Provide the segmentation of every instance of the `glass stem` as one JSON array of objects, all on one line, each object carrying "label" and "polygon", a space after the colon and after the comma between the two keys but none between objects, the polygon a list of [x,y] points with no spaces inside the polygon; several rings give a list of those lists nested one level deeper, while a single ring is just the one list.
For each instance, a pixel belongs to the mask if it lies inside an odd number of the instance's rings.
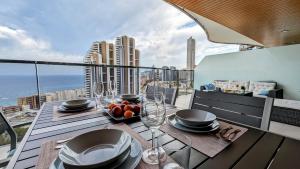
[{"label": "glass stem", "polygon": [[95,97],[96,109],[98,109],[98,100],[96,95]]},{"label": "glass stem", "polygon": [[113,90],[112,92],[112,100],[114,104],[115,102],[115,95]]},{"label": "glass stem", "polygon": [[155,151],[155,136],[154,138],[155,134],[155,129],[151,129],[152,139],[152,147],[151,149],[154,153]]}]

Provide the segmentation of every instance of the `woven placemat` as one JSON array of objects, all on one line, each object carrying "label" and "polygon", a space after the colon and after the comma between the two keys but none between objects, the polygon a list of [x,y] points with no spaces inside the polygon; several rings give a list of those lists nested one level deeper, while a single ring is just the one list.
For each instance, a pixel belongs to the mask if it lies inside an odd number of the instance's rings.
[{"label": "woven placemat", "polygon": [[[58,153],[59,150],[55,149],[55,146],[57,146],[56,140],[52,140],[44,143],[41,145],[41,149],[39,157],[37,162],[36,169],[49,169],[49,167],[54,159],[57,157]],[[138,140],[141,144],[144,150],[151,147],[151,144],[148,142],[126,124],[120,123],[121,124],[116,124],[109,127],[110,128],[114,128],[123,130],[127,132],[134,138]],[[143,160],[141,160],[139,164],[136,168],[137,169],[158,169],[158,165],[149,165],[143,162]],[[169,157],[168,160],[171,160]]]},{"label": "woven placemat", "polygon": [[[191,139],[193,148],[210,157],[214,157],[242,135],[249,129],[245,128],[227,123],[225,122],[219,121],[220,125],[220,129],[225,128],[230,126],[234,129],[231,130],[240,129],[241,131],[230,141],[226,141],[225,139],[221,138],[219,134],[218,133],[210,134],[204,134],[192,133],[179,130],[168,124],[165,124],[160,127],[160,130],[174,137],[179,135],[181,134],[187,136]],[[175,138],[183,142],[185,141],[185,139],[179,138]],[[178,133],[175,136],[174,133]]]}]

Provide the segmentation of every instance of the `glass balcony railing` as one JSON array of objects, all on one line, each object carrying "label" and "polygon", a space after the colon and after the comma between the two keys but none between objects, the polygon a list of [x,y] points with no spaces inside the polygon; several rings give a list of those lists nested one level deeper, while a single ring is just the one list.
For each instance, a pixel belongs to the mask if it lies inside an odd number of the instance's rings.
[{"label": "glass balcony railing", "polygon": [[[46,102],[59,101],[78,98],[79,97],[93,97],[92,87],[93,82],[98,81],[102,81],[106,86],[108,81],[113,80],[117,82],[117,90],[118,94],[138,94],[145,89],[146,85],[159,85],[163,87],[174,88],[178,89],[178,98],[191,94],[193,87],[193,71],[187,70],[180,70],[165,68],[143,67],[120,66],[114,65],[103,65],[76,63],[46,62],[42,61],[1,60],[0,60],[0,112],[4,114],[12,126],[16,126],[15,130],[18,136],[18,141],[20,141],[26,132],[29,125],[33,120],[42,104]],[[4,132],[0,137],[0,147],[5,144],[9,143],[9,136]]]}]

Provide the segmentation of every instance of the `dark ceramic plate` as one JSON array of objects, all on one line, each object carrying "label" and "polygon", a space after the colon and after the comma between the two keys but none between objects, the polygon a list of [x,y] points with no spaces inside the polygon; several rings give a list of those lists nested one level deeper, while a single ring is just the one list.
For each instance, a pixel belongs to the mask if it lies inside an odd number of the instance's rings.
[{"label": "dark ceramic plate", "polygon": [[131,143],[131,137],[128,133],[121,130],[115,129],[100,129],[102,130],[97,130],[85,133],[81,135],[75,137],[71,140],[66,143],[60,150],[58,155],[60,160],[63,161],[64,164],[73,168],[97,168],[102,167],[117,160],[125,154],[130,147]]},{"label": "dark ceramic plate", "polygon": [[[134,169],[139,163],[141,159],[143,150],[141,144],[135,139],[133,139],[131,144],[130,153],[125,159],[119,159],[113,163],[110,164],[110,166],[105,166],[106,169]],[[49,168],[50,169],[65,169],[63,162],[58,158],[56,158],[51,164]]]},{"label": "dark ceramic plate", "polygon": [[139,97],[137,95],[125,94],[123,95],[122,95],[119,97],[123,100],[126,100],[130,102],[136,102],[137,101]]},{"label": "dark ceramic plate", "polygon": [[213,114],[209,112],[201,110],[190,109],[186,109],[184,110],[180,110],[176,112],[176,118],[180,120],[183,124],[184,123],[189,126],[206,126],[210,124],[214,121],[216,120],[216,116]]},{"label": "dark ceramic plate", "polygon": [[62,103],[63,106],[68,109],[75,109],[79,108],[86,107],[90,104],[90,100],[86,99],[77,99],[75,100],[69,100]]},{"label": "dark ceramic plate", "polygon": [[201,129],[199,130],[204,129],[209,127],[213,127],[212,126],[216,120],[209,124],[205,126],[192,126],[188,125],[180,120],[181,119],[176,118],[176,117],[175,115],[175,119],[178,124],[179,122],[179,124],[189,128],[196,129]]},{"label": "dark ceramic plate", "polygon": [[87,107],[82,107],[74,109],[70,109],[66,108],[62,105],[61,105],[58,107],[58,111],[62,113],[75,113],[84,111],[89,110],[95,107],[94,103],[91,102]]},{"label": "dark ceramic plate", "polygon": [[167,119],[168,124],[180,130],[181,130],[194,133],[207,133],[215,131],[219,129],[220,125],[216,120],[214,121],[212,126],[200,129],[189,128],[184,126],[177,122],[175,118],[175,114],[170,116]]},{"label": "dark ceramic plate", "polygon": [[120,117],[115,117],[109,109],[108,108],[106,112],[113,120],[121,122],[122,121],[136,120],[140,119],[140,116],[138,115],[134,115],[133,117],[129,118],[125,118],[124,116]]}]

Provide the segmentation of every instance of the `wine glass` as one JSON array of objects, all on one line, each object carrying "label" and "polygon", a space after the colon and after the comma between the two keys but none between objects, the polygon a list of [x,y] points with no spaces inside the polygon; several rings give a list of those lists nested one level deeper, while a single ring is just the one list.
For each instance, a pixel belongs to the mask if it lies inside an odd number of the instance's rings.
[{"label": "wine glass", "polygon": [[145,163],[152,164],[158,164],[158,159],[159,155],[164,153],[163,149],[159,147],[155,148],[155,137],[154,139],[155,131],[164,123],[166,116],[166,110],[164,105],[164,101],[159,104],[155,103],[157,102],[143,100],[143,98],[140,98],[141,103],[141,110],[140,114],[141,120],[145,126],[149,128],[151,130],[152,138],[152,148],[148,149],[143,152],[143,156],[142,158]]},{"label": "wine glass", "polygon": [[93,92],[95,96],[96,100],[96,107],[97,109],[101,108],[101,99],[103,98],[104,90],[104,86],[103,82],[95,82],[93,86]]},{"label": "wine glass", "polygon": [[160,83],[156,82],[155,86],[154,84],[153,98],[157,104],[162,104],[164,97],[163,89],[164,89],[161,85]]},{"label": "wine glass", "polygon": [[110,81],[108,83],[108,89],[112,95],[112,103],[116,102],[115,101],[115,96],[116,92],[117,84],[114,80]]}]

